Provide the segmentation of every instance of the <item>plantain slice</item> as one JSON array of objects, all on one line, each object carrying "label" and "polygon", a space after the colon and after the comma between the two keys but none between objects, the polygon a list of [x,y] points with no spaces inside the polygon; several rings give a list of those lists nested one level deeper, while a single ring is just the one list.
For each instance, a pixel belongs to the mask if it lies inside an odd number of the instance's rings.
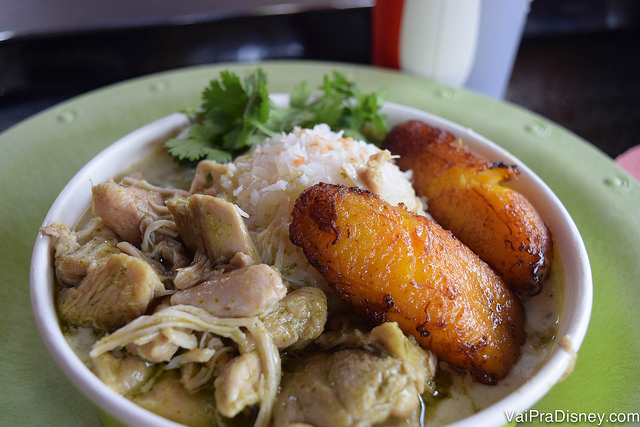
[{"label": "plantain slice", "polygon": [[523,308],[518,298],[491,268],[449,232],[430,219],[410,212],[403,206],[392,206],[373,194],[360,189],[321,183],[304,190],[295,202],[289,232],[292,243],[301,247],[310,264],[320,271],[339,296],[360,314],[376,324],[391,321],[397,322],[405,333],[414,336],[421,345],[455,367],[469,371],[476,382],[494,384],[507,375],[519,358],[521,346],[525,338]]},{"label": "plantain slice", "polygon": [[543,283],[550,269],[553,243],[551,233],[536,209],[524,195],[503,185],[507,181],[515,179],[519,172],[516,166],[490,161],[465,147],[450,133],[418,121],[408,121],[393,128],[382,144],[394,154],[401,156],[395,160],[401,169],[413,171],[415,189],[418,195],[427,197],[429,214],[445,228],[449,230],[497,271],[516,292],[523,295],[536,295],[541,291]]}]

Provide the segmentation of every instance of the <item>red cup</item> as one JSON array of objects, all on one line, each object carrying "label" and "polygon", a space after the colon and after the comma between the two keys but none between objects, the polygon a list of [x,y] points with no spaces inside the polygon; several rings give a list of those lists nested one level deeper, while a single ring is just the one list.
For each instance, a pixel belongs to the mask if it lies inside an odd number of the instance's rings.
[{"label": "red cup", "polygon": [[399,52],[400,34],[404,4],[404,0],[377,0],[372,9],[372,64],[378,66],[397,69],[400,69]]}]

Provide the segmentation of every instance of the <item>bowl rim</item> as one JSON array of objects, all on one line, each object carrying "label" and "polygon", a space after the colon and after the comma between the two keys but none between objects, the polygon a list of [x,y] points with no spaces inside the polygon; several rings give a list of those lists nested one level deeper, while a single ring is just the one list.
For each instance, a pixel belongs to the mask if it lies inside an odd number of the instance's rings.
[{"label": "bowl rim", "polygon": [[[545,182],[524,163],[495,143],[471,130],[446,119],[424,111],[394,103],[386,102],[381,111],[386,116],[390,125],[413,118],[422,120],[463,137],[466,145],[482,154],[490,154],[499,160],[518,165],[521,177],[518,189],[531,198],[539,211],[555,213],[549,218],[544,218],[560,246],[556,253],[562,253],[565,277],[573,273],[572,281],[579,285],[574,299],[563,298],[558,334],[553,349],[540,369],[528,380],[514,391],[475,414],[451,424],[459,427],[481,423],[483,425],[507,425],[507,413],[518,414],[531,408],[557,383],[570,373],[589,324],[593,300],[593,281],[587,252],[577,226],[562,203]],[[92,402],[111,416],[126,424],[134,426],[178,426],[178,424],[144,409],[112,390],[94,375],[86,365],[79,359],[65,340],[57,317],[51,285],[53,278],[51,267],[51,246],[49,238],[38,233],[33,249],[30,267],[30,290],[32,309],[38,328],[48,350],[58,365],[80,391],[87,395]],[[92,181],[102,182],[149,155],[148,150],[190,125],[188,117],[180,113],[174,113],[150,123],[124,136],[101,151],[74,175],[54,200],[41,226],[57,221],[73,226],[89,204],[69,208],[78,197],[76,191],[84,187],[89,191]],[[270,96],[277,105],[288,102],[288,94],[274,94]],[[105,170],[104,163],[118,165],[118,170]],[[128,159],[121,167],[120,158]],[[572,272],[567,271],[566,266],[572,266]]]}]

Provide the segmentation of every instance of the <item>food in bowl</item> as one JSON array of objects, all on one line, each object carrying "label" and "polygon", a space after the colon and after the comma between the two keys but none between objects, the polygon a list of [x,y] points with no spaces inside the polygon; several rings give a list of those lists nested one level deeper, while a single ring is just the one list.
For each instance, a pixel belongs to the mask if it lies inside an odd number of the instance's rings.
[{"label": "food in bowl", "polygon": [[192,425],[238,423],[262,425],[302,422],[318,425],[365,425],[377,423],[444,424],[467,417],[501,399],[524,383],[549,358],[558,326],[560,277],[553,269],[540,295],[524,298],[527,340],[519,360],[497,387],[480,384],[451,364],[440,361],[395,322],[370,323],[360,317],[334,292],[323,273],[310,265],[303,251],[292,243],[289,234],[290,214],[300,193],[320,182],[364,188],[392,204],[425,216],[426,203],[412,190],[410,172],[401,172],[388,152],[320,126],[274,136],[229,163],[202,160],[194,171],[177,173],[182,185],[175,185],[175,164],[158,153],[115,179],[93,185],[93,211],[101,215],[68,224],[48,223],[42,231],[54,240],[57,285],[56,294],[65,336],[80,357],[103,382],[138,405],[171,420]]}]

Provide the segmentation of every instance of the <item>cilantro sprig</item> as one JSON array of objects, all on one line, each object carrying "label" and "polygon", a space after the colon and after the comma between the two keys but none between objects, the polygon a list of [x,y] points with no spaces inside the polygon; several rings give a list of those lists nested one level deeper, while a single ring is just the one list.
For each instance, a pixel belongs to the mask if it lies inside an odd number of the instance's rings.
[{"label": "cilantro sprig", "polygon": [[335,131],[342,130],[347,136],[379,143],[388,130],[383,117],[379,111],[384,101],[382,91],[364,95],[356,85],[337,72],[325,76],[317,94],[313,92],[306,80],[295,86],[290,96],[289,106],[285,108],[276,106],[269,97],[266,74],[260,69],[256,69],[252,74],[243,80],[235,73],[228,71],[221,72],[219,79],[212,80],[202,93],[200,109],[192,113],[193,122],[188,135],[183,138],[173,138],[164,143],[171,155],[180,163],[194,163],[203,159],[211,159],[222,163],[230,161],[266,138],[282,132],[289,132],[295,127],[310,127],[325,122]]}]

